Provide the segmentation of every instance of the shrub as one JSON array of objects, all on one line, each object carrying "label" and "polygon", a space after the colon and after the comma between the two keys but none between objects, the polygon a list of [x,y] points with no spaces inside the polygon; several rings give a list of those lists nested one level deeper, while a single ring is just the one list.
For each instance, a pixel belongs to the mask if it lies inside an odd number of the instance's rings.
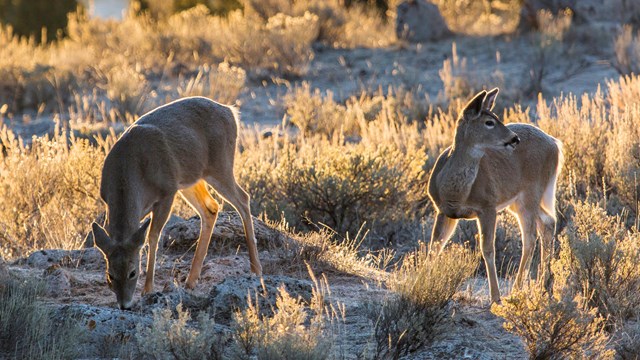
[{"label": "shrub", "polygon": [[615,39],[615,54],[616,58],[614,62],[614,66],[621,75],[640,74],[640,33],[633,34],[633,27],[630,25],[625,25]]},{"label": "shrub", "polygon": [[69,249],[78,248],[82,241],[87,226],[98,214],[100,205],[99,194],[99,181],[101,173],[101,164],[114,138],[110,137],[98,147],[91,146],[87,140],[78,139],[64,131],[57,128],[52,139],[45,137],[33,139],[28,147],[9,130],[5,126],[0,132],[0,147],[4,149],[5,154],[0,153],[0,196],[3,200],[0,204],[0,242],[2,251],[7,257],[19,256],[30,250],[44,247]]},{"label": "shrub", "polygon": [[383,17],[374,9],[363,4],[354,3],[347,6],[340,0],[304,0],[295,2],[278,0],[262,1],[250,0],[245,2],[245,8],[257,14],[265,20],[280,13],[292,16],[300,16],[308,12],[318,16],[319,31],[315,40],[321,41],[331,46],[341,48],[369,47],[374,48],[388,46],[395,42],[395,34],[392,26],[393,22],[390,17]]},{"label": "shrub", "polygon": [[598,359],[613,359],[615,351],[608,349],[609,336],[604,330],[605,320],[597,314],[597,309],[588,307],[586,299],[579,296],[573,298],[569,292],[549,294],[545,291],[542,284],[534,283],[528,287],[520,290],[515,290],[507,297],[502,299],[502,304],[493,304],[491,310],[495,315],[505,318],[504,329],[517,335],[522,339],[529,354],[529,359],[556,359],[575,358]]},{"label": "shrub", "polygon": [[103,87],[106,93],[107,98],[111,101],[112,105],[117,111],[120,118],[124,119],[129,115],[139,115],[144,106],[149,90],[145,77],[137,69],[123,61],[121,66],[114,66],[108,69],[104,76],[104,83]]},{"label": "shrub", "polygon": [[264,315],[258,307],[258,300],[254,301],[249,294],[247,310],[234,313],[234,320],[233,329],[237,347],[236,357],[242,359],[248,359],[255,355],[260,360],[281,359],[306,359],[310,360],[331,358],[331,348],[334,341],[333,337],[339,322],[344,316],[344,309],[337,304],[326,304],[330,292],[326,278],[319,280],[315,277],[309,267],[309,272],[314,283],[311,301],[307,304],[299,298],[295,298],[288,293],[284,287],[279,288],[275,307],[272,311],[272,316]]},{"label": "shrub", "polygon": [[[398,151],[388,147],[369,148],[361,147],[347,148],[306,146],[295,154],[291,151],[289,155],[284,156],[276,172],[286,204],[294,213],[328,225],[339,233],[356,233],[361,225],[366,222],[374,229],[376,234],[387,238],[400,230],[407,222],[412,220],[412,205],[409,201],[411,189],[406,179],[412,179],[416,177],[415,173],[421,171],[419,158],[407,158]],[[322,159],[333,159],[326,162]]]},{"label": "shrub", "polygon": [[581,293],[589,306],[595,308],[601,316],[611,322],[627,320],[640,314],[640,300],[637,295],[640,290],[640,237],[636,232],[630,232],[626,230],[620,218],[609,216],[597,205],[576,202],[574,219],[569,225],[565,235],[560,237],[560,258],[552,264],[554,276],[558,277],[556,286],[560,288],[569,288],[575,293]]},{"label": "shrub", "polygon": [[224,344],[226,340],[225,335],[215,328],[213,320],[203,312],[197,315],[193,327],[188,324],[191,319],[190,313],[182,308],[182,303],[176,307],[176,315],[175,319],[171,309],[154,310],[152,325],[139,331],[136,335],[138,343],[139,354],[142,358],[163,359],[171,358],[176,359],[207,359],[219,360],[223,359]]},{"label": "shrub", "polygon": [[68,359],[77,357],[77,349],[82,342],[82,330],[73,318],[60,322],[53,321],[52,312],[38,299],[42,294],[42,286],[32,280],[22,282],[10,278],[2,277],[0,281],[0,357],[12,359]]},{"label": "shrub", "polygon": [[447,247],[443,253],[438,255],[422,243],[420,249],[405,256],[401,266],[390,275],[387,285],[391,293],[383,302],[370,304],[369,315],[374,324],[374,335],[376,343],[376,358],[391,358],[395,359],[414,351],[434,340],[447,322],[450,302],[458,289],[476,270],[478,262],[477,253],[458,245]]},{"label": "shrub", "polygon": [[480,2],[471,0],[451,1],[443,0],[432,1],[439,7],[441,13],[450,29],[457,33],[479,36],[492,36],[514,32],[519,22],[519,13],[521,5],[521,1],[516,0],[484,2]]},{"label": "shrub", "polygon": [[547,10],[540,10],[537,15],[537,22],[540,26],[539,31],[531,35],[531,42],[534,49],[534,54],[530,58],[531,61],[529,65],[530,84],[524,92],[535,95],[543,91],[543,82],[549,73],[551,65],[550,63],[562,55],[565,50],[562,43],[565,34],[571,25],[573,13],[568,9],[555,15]]},{"label": "shrub", "polygon": [[219,63],[216,69],[206,64],[201,67],[196,76],[188,79],[183,85],[179,86],[177,90],[180,97],[193,96],[204,96],[224,104],[234,104],[245,85],[246,74],[244,70],[235,66],[231,66],[227,63]]}]

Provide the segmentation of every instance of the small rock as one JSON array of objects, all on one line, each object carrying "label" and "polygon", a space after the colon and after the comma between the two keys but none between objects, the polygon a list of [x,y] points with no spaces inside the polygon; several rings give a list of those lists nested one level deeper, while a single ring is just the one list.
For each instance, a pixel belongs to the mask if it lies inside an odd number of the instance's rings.
[{"label": "small rock", "polygon": [[425,0],[408,0],[401,3],[397,6],[396,31],[397,38],[413,42],[424,42],[440,40],[451,35],[451,32],[448,27],[437,6]]},{"label": "small rock", "polygon": [[[70,319],[77,319],[84,328],[83,343],[92,345],[79,347],[80,353],[78,358],[112,358],[118,356],[118,350],[126,343],[133,342],[132,347],[137,343],[135,335],[141,327],[149,326],[153,319],[147,314],[141,314],[131,311],[122,311],[115,308],[105,307],[99,307],[83,304],[73,304],[63,305],[55,304],[50,307],[53,312],[53,322],[62,323]],[[108,356],[109,350],[113,352],[112,356]]]}]

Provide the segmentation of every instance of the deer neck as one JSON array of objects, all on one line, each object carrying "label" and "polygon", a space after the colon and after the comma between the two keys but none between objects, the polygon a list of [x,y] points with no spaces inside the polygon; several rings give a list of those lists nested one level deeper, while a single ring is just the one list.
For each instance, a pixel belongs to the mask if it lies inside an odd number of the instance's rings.
[{"label": "deer neck", "polygon": [[127,241],[138,229],[140,225],[139,222],[141,218],[141,211],[131,197],[136,195],[131,192],[123,189],[110,198],[108,202],[108,212],[106,228],[112,239],[116,239],[122,241]]},{"label": "deer neck", "polygon": [[468,197],[475,181],[479,170],[481,160],[484,154],[482,150],[472,146],[466,146],[458,144],[454,142],[445,165],[439,175],[439,183],[442,184],[442,192],[447,201],[454,202],[464,202]]}]

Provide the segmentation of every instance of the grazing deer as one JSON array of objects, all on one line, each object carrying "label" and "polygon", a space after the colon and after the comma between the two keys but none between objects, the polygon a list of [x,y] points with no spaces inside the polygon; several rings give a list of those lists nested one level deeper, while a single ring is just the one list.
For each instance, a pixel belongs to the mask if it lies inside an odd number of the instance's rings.
[{"label": "grazing deer", "polygon": [[459,116],[453,144],[442,152],[436,161],[429,180],[428,193],[437,211],[431,239],[432,243],[441,243],[443,248],[453,233],[459,219],[477,219],[480,235],[480,245],[488,276],[491,302],[499,302],[500,298],[495,261],[495,233],[497,212],[506,208],[517,216],[519,222],[523,244],[522,256],[515,282],[516,287],[521,286],[525,276],[528,276],[536,240],[536,228],[541,236],[541,252],[542,272],[538,275],[548,281],[550,274],[550,265],[556,223],[555,210],[556,183],[561,167],[562,160],[561,143],[535,126],[517,123],[504,125],[492,111],[499,90],[495,88],[489,92],[481,91],[468,103]]},{"label": "grazing deer", "polygon": [[[186,288],[194,288],[199,277],[218,213],[219,205],[207,190],[207,182],[215,191],[238,211],[243,221],[252,272],[260,276],[262,272],[257,250],[249,203],[249,195],[236,183],[233,170],[238,128],[238,114],[234,108],[220,104],[204,97],[188,97],[162,106],[144,115],[131,125],[114,145],[107,156],[103,167],[100,194],[107,207],[106,224],[104,228],[96,223],[92,224],[95,243],[104,255],[107,264],[106,277],[108,285],[115,294],[121,309],[130,309],[140,271],[140,253],[148,229],[148,248],[147,271],[143,294],[153,292],[156,253],[159,236],[170,214],[175,195],[178,191],[200,216],[201,222],[200,235],[191,267],[186,283]],[[148,214],[152,215],[141,226],[140,221]]]}]

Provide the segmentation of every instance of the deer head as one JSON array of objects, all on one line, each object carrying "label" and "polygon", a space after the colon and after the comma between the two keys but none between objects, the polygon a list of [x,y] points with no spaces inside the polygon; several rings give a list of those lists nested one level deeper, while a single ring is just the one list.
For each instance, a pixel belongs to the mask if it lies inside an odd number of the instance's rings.
[{"label": "deer head", "polygon": [[120,309],[127,310],[131,308],[132,301],[140,271],[140,251],[145,242],[146,232],[151,220],[147,219],[134,234],[125,239],[112,239],[104,228],[98,224],[94,222],[92,228],[96,247],[103,253],[106,264],[106,278],[109,288],[115,293]]},{"label": "deer head", "polygon": [[463,147],[469,149],[472,154],[484,154],[485,149],[510,150],[514,150],[516,145],[520,142],[519,137],[512,131],[508,129],[495,113],[492,112],[499,89],[495,88],[488,92],[483,90],[473,97],[465,107],[459,117],[456,132],[454,146]]}]

